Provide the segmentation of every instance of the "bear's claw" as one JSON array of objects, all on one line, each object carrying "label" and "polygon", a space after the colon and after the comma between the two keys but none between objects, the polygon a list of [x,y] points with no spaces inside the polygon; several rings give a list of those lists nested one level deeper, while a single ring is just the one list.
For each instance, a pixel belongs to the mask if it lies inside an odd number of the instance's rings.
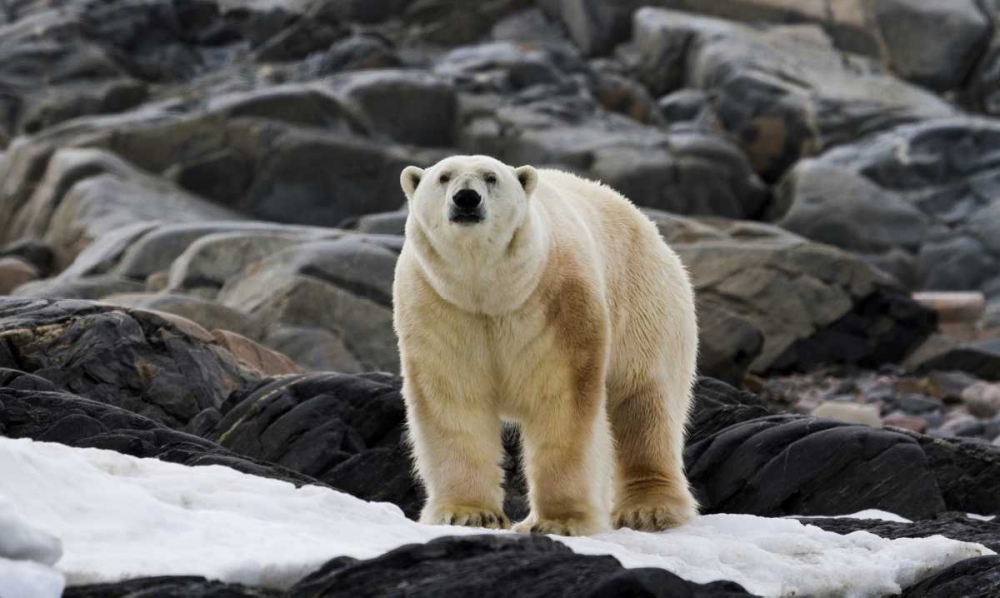
[{"label": "bear's claw", "polygon": [[481,527],[491,529],[510,529],[510,522],[504,513],[480,507],[448,506],[436,509],[430,514],[421,517],[421,522],[438,525],[450,525],[472,527]]}]

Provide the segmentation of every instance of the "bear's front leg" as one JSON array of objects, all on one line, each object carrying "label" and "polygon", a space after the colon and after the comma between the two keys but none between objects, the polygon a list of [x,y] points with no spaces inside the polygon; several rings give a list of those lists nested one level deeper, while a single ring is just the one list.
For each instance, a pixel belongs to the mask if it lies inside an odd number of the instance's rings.
[{"label": "bear's front leg", "polygon": [[454,395],[438,397],[438,402],[423,393],[413,384],[408,383],[403,387],[407,405],[409,430],[418,473],[424,484],[428,496],[420,518],[420,523],[508,529],[510,525],[503,511],[503,471],[501,465],[505,455],[501,439],[501,420],[494,415],[476,407],[475,403],[450,400]]},{"label": "bear's front leg", "polygon": [[528,477],[531,512],[527,518],[515,526],[515,531],[565,535],[588,535],[608,530],[610,526],[610,505],[612,497],[613,463],[613,443],[605,408],[603,389],[590,396],[565,395],[546,401],[540,409],[522,423],[521,431],[525,472]]}]

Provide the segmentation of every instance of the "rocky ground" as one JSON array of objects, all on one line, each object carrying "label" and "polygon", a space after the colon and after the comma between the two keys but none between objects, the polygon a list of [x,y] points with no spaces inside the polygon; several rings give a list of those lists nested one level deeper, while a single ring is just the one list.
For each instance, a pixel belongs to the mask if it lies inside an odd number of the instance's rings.
[{"label": "rocky ground", "polygon": [[[964,515],[1000,515],[1000,32],[997,0],[712,0],[491,0],[477,5],[447,0],[0,0],[0,275],[0,308],[0,435],[100,448],[191,465],[222,464],[257,475],[336,488],[368,500],[391,501],[413,516],[422,497],[403,450],[397,352],[391,324],[391,281],[406,214],[397,176],[405,164],[427,165],[453,153],[489,153],[509,163],[560,167],[615,185],[646,211],[688,265],[698,291],[702,376],[685,460],[705,513],[829,516],[877,508],[915,520],[910,524],[834,519],[808,520],[840,534],[865,527],[884,537],[942,535],[1000,548],[1000,525]],[[955,566],[906,590],[912,597],[1000,592],[998,557],[981,557]],[[457,561],[428,565],[414,576],[472,566],[461,559],[492,559],[500,571],[518,550],[561,569],[587,566],[545,544],[484,543],[446,550]],[[389,555],[370,564],[339,562],[303,582],[302,595],[316,595],[328,582],[375,593],[372,577],[408,575]],[[74,596],[137,595],[154,587],[179,595],[213,595],[212,583],[160,578],[109,588],[73,588]],[[653,570],[628,577],[640,596],[680,583],[669,595],[740,595],[734,587],[696,587]],[[583,586],[607,590],[617,568],[602,560]],[[523,486],[513,474],[507,507],[513,518],[524,512]],[[435,550],[405,559],[448,560]]]}]

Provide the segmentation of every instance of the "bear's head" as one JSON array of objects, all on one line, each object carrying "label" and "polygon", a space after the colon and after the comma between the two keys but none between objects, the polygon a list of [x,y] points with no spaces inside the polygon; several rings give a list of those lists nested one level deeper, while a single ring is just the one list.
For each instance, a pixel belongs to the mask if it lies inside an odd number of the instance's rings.
[{"label": "bear's head", "polygon": [[436,237],[460,238],[496,241],[509,237],[520,227],[528,211],[529,199],[538,181],[537,171],[531,166],[511,167],[489,156],[451,156],[426,169],[410,166],[401,173],[401,185],[409,203],[410,218],[414,218],[424,231]]}]

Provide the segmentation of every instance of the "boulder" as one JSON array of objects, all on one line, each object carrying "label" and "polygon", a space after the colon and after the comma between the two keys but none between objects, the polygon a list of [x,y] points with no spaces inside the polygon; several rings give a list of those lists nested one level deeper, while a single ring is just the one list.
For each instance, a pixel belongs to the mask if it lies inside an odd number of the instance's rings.
[{"label": "boulder", "polygon": [[354,358],[368,368],[393,372],[399,372],[397,341],[392,327],[391,300],[396,254],[379,243],[376,237],[351,236],[336,240],[305,243],[280,252],[260,262],[243,275],[231,278],[219,293],[219,301],[260,321],[279,323],[286,326],[321,328],[337,336]]},{"label": "boulder", "polygon": [[990,596],[1000,592],[1000,556],[985,556],[964,560],[940,572],[933,575],[906,589],[900,597],[904,598],[944,598],[952,596]]},{"label": "boulder", "polygon": [[232,392],[252,384],[261,374],[241,366],[237,359],[202,328],[182,318],[73,300],[0,299],[0,367],[17,369],[51,381],[57,388],[137,413],[176,428],[182,428],[202,410],[221,404]]},{"label": "boulder", "polygon": [[800,158],[820,153],[825,149],[901,123],[954,114],[954,109],[934,95],[885,74],[872,59],[840,52],[819,27],[752,27],[718,19],[649,7],[638,10],[633,16],[633,41],[640,57],[640,77],[657,96],[688,86],[708,92],[718,125],[736,139],[753,167],[766,181],[775,181]]},{"label": "boulder", "polygon": [[[436,60],[434,71],[451,79],[460,91],[458,146],[464,153],[485,153],[511,164],[553,165],[600,180],[618,189],[638,205],[682,213],[748,218],[763,212],[770,193],[756,176],[737,147],[725,137],[709,130],[661,131],[638,122],[656,118],[637,96],[620,97],[621,87],[609,91],[607,74],[603,78],[562,45],[495,42],[454,50]],[[606,109],[604,105],[629,113],[629,117]]]},{"label": "boulder", "polygon": [[40,274],[37,268],[30,263],[18,257],[2,257],[0,260],[0,295],[9,295],[15,289],[24,284],[32,281],[38,278]]},{"label": "boulder", "polygon": [[941,351],[928,356],[915,365],[919,371],[959,371],[971,374],[981,379],[1000,383],[1000,339],[993,339],[948,347]]},{"label": "boulder", "polygon": [[884,49],[884,55],[893,71],[903,78],[940,91],[958,88],[964,84],[970,72],[985,50],[992,35],[991,23],[976,0],[881,0],[870,5]]},{"label": "boulder", "polygon": [[323,483],[291,470],[234,453],[198,436],[167,427],[151,419],[111,405],[97,402],[69,393],[58,391],[47,380],[21,372],[0,369],[0,379],[5,380],[0,390],[0,435],[12,438],[26,438],[84,448],[100,448],[142,458],[154,458],[190,466],[223,465],[246,473],[289,482],[298,486]]},{"label": "boulder", "polygon": [[231,451],[298,471],[366,500],[388,501],[398,505],[411,517],[415,517],[423,501],[422,490],[412,476],[410,458],[403,439],[405,409],[400,396],[399,379],[371,374],[356,376],[328,373],[318,373],[287,377],[265,382],[243,393],[232,396],[222,408],[223,416],[204,436]]},{"label": "boulder", "polygon": [[[853,255],[810,241],[765,224],[714,219],[692,219],[647,210],[668,243],[680,255],[692,277],[702,311],[698,314],[710,361],[702,365],[721,364],[720,374],[731,381],[742,373],[737,364],[748,363],[751,372],[807,371],[819,365],[837,363],[867,365],[897,362],[918,346],[934,329],[934,314],[918,305],[887,276]],[[756,332],[762,341],[758,349],[754,349]],[[723,307],[722,316],[715,316],[717,305]],[[735,322],[729,327],[719,325],[726,321]]]},{"label": "boulder", "polygon": [[423,544],[406,545],[374,559],[362,561],[344,558],[331,561],[293,587],[289,593],[290,597],[381,595],[401,586],[416,588],[413,593],[420,596],[471,595],[542,597],[557,595],[587,596],[591,598],[617,596],[686,596],[702,598],[734,598],[751,595],[735,582],[718,581],[703,585],[687,581],[663,569],[646,568],[624,569],[615,558],[607,555],[589,556],[577,554],[561,543],[548,537],[536,535],[475,535],[458,537],[442,537]]},{"label": "boulder", "polygon": [[[140,171],[116,156],[102,150],[65,148],[53,153],[42,176],[30,195],[25,194],[23,203],[18,195],[0,197],[7,205],[7,212],[0,222],[6,225],[5,233],[10,241],[19,238],[41,238],[54,250],[55,267],[60,270],[68,266],[89,245],[99,237],[120,228],[157,222],[191,222],[207,219],[240,219],[238,214],[191,195],[165,181]],[[31,185],[26,180],[22,185]]]},{"label": "boulder", "polygon": [[263,335],[265,325],[250,318],[244,314],[215,302],[188,295],[164,293],[126,293],[103,296],[101,302],[123,307],[170,313],[192,321],[207,330],[219,329],[234,332],[244,336],[256,339]]},{"label": "boulder", "polygon": [[847,534],[859,531],[866,531],[886,539],[927,537],[938,535],[964,541],[979,543],[995,551],[1000,550],[1000,522],[973,519],[961,513],[949,512],[933,518],[910,522],[889,521],[878,518],[826,518],[818,517],[802,518],[803,522],[840,534]]},{"label": "boulder", "polygon": [[689,444],[685,452],[686,469],[704,513],[733,512],[777,516],[790,514],[829,515],[854,513],[871,507],[913,518],[931,517],[945,510],[947,504],[940,491],[930,461],[917,441],[902,433],[816,418],[790,415],[776,415],[754,419],[727,428]]},{"label": "boulder", "polygon": [[[949,291],[982,291],[989,302],[1000,293],[1000,200],[995,199],[1000,181],[1000,170],[990,148],[1000,143],[1000,126],[989,120],[965,117],[902,126],[833,150],[816,159],[798,165],[779,188],[774,206],[780,225],[798,234],[859,253],[919,289]],[[905,273],[888,264],[897,259],[900,255]]]}]

